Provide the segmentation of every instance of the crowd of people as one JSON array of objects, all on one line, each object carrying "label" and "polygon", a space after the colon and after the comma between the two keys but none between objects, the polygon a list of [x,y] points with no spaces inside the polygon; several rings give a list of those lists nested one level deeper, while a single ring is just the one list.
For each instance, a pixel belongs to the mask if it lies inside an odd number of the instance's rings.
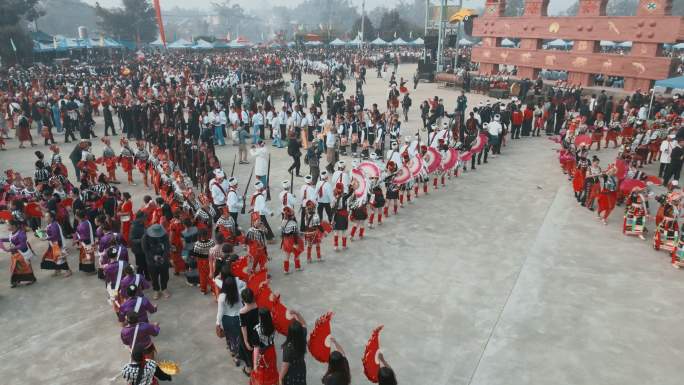
[{"label": "crowd of people", "polygon": [[[33,178],[8,169],[1,180],[3,210],[0,219],[7,222],[11,235],[0,240],[11,256],[11,286],[35,283],[30,232],[48,245],[39,267],[67,278],[77,267],[69,264],[69,239],[78,251],[78,271],[104,279],[116,319],[121,323],[121,339],[132,357],[121,373],[125,381],[137,385],[170,379],[171,364],[157,361],[153,338],[161,332],[159,324],[150,322],[149,315],[158,309],[153,302],[172,297],[168,287],[171,271],[204,295],[213,295],[217,302],[216,335],[225,340],[233,360],[255,385],[306,384],[305,351],[324,350],[314,358],[329,365],[322,382],[327,385],[352,383],[347,357],[339,342],[312,347],[312,338],[324,333],[330,316],[318,318],[307,342],[307,325],[301,313],[287,309],[281,298],[272,294],[268,262],[280,253],[285,274],[303,269],[302,253],[309,264],[325,260],[321,246],[328,235],[335,251],[350,248],[348,241],[362,240],[374,225],[381,225],[411,201],[446,186],[448,180],[488,162],[521,137],[562,134],[567,152],[573,152],[574,138],[587,132],[601,131],[589,141],[602,143],[604,128],[616,126],[612,121],[600,123],[606,111],[620,123],[621,158],[637,162],[635,168],[659,158],[643,152],[658,135],[642,129],[644,123],[631,123],[630,116],[642,117],[644,100],[635,96],[623,103],[614,103],[606,95],[579,101],[576,93],[556,93],[537,103],[528,97],[487,101],[471,107],[464,92],[458,97],[452,114],[439,97],[421,102],[420,112],[427,138],[401,127],[400,106],[406,122],[411,103],[408,80],[397,79],[389,61],[380,63],[377,70],[388,83],[386,105],[365,105],[366,58],[359,57],[350,63],[332,58],[234,54],[148,54],[117,66],[103,66],[87,71],[13,69],[2,81],[0,128],[5,135],[15,129],[17,141],[35,146],[32,132],[44,137],[50,155],[37,150]],[[285,147],[292,160],[289,179],[281,181],[278,195],[271,202],[271,157],[268,140],[273,148]],[[366,373],[385,385],[396,385],[395,374],[381,355],[367,354],[363,360]],[[656,106],[667,130],[678,128],[682,107],[681,101]],[[65,142],[78,141],[68,157],[72,167],[66,167],[51,130],[64,129]],[[239,148],[233,163],[222,165],[215,152],[231,142]],[[93,154],[92,142],[99,131],[94,116],[103,114],[102,155]],[[235,163],[244,164],[254,160],[250,178],[244,183],[234,175]],[[679,177],[673,146],[664,181]],[[143,183],[150,193],[141,198],[122,190],[137,183]],[[276,333],[286,335],[279,366],[274,340]],[[592,187],[583,185],[578,199],[591,205]],[[566,170],[580,179],[576,172],[585,164],[581,149],[574,167]],[[319,79],[307,87],[301,73],[315,73]],[[584,180],[600,177],[587,165]],[[280,226],[274,230],[268,221],[279,217]],[[310,173],[301,175],[302,155]],[[618,143],[608,130],[604,141]],[[354,79],[354,90],[346,90],[348,79]],[[275,240],[279,238],[281,253],[274,252]],[[283,72],[291,74],[285,83]]]}]

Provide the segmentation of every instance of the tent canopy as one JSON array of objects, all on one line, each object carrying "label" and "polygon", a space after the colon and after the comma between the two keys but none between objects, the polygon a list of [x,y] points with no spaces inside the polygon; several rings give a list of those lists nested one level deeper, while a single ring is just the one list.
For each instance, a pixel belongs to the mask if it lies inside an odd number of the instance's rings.
[{"label": "tent canopy", "polygon": [[167,47],[172,49],[177,48],[189,48],[193,46],[193,43],[187,40],[181,38],[168,45]]},{"label": "tent canopy", "polygon": [[677,77],[661,80],[655,82],[655,86],[657,87],[661,87],[677,89],[684,89],[684,76],[681,76]]},{"label": "tent canopy", "polygon": [[572,44],[561,39],[556,39],[552,41],[548,43],[547,42],[547,46],[554,47],[566,47]]},{"label": "tent canopy", "polygon": [[308,41],[303,44],[306,46],[318,46],[323,44],[319,41]]},{"label": "tent canopy", "polygon": [[459,40],[459,45],[468,46],[473,45],[473,41],[472,43],[470,40],[463,38]]},{"label": "tent canopy", "polygon": [[163,43],[160,36],[156,40],[148,44],[152,46],[156,46],[158,47],[163,46]]},{"label": "tent canopy", "polygon": [[501,41],[501,46],[506,47],[514,47],[515,45],[515,43],[511,40],[507,38],[506,38]]},{"label": "tent canopy", "polygon": [[330,42],[329,45],[334,46],[343,46],[347,44],[346,42],[338,38],[336,38],[336,39]]},{"label": "tent canopy", "polygon": [[412,45],[424,45],[424,41],[423,39],[419,37],[410,43]]},{"label": "tent canopy", "polygon": [[602,40],[600,42],[600,46],[603,47],[612,47],[616,46],[616,43],[612,41]]},{"label": "tent canopy", "polygon": [[408,43],[400,37],[399,37],[393,41],[389,44],[394,45],[400,46],[407,45]]},{"label": "tent canopy", "polygon": [[619,47],[624,48],[631,48],[632,46],[632,42],[630,41],[624,41],[626,42],[622,42],[616,45]]},{"label": "tent canopy", "polygon": [[349,45],[358,46],[363,44],[363,42],[358,36],[353,40],[349,41],[347,44]]},{"label": "tent canopy", "polygon": [[213,44],[209,42],[202,39],[200,39],[196,41],[194,46],[193,47],[193,48],[198,49],[210,49],[214,48]]},{"label": "tent canopy", "polygon": [[674,49],[684,49],[684,42],[683,42],[676,44],[671,47]]},{"label": "tent canopy", "polygon": [[382,39],[378,37],[369,44],[374,45],[387,45],[388,43]]}]

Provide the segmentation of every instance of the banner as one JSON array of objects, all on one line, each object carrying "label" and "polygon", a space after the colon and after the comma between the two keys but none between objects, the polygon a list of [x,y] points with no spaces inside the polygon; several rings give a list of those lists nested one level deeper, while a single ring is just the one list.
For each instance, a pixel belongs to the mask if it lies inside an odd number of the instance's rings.
[{"label": "banner", "polygon": [[159,0],[154,0],[153,3],[156,13],[156,17],[159,29],[160,38],[165,49],[167,44],[165,34],[162,16],[161,13],[160,3]]}]

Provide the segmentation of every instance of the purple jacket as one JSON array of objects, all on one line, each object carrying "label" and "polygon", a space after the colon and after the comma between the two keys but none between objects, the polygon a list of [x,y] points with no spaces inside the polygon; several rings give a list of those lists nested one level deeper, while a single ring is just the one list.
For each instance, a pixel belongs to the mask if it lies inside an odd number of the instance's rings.
[{"label": "purple jacket", "polygon": [[124,261],[128,263],[129,262],[128,251],[126,247],[122,245],[117,245],[119,246],[112,246],[116,248],[118,256],[118,257],[109,259],[111,258],[108,257],[108,253],[104,253],[104,254],[101,259],[102,259],[102,264],[105,265],[118,260]]},{"label": "purple jacket", "polygon": [[11,253],[18,250],[24,252],[28,249],[27,238],[26,234],[24,230],[18,230],[11,234],[10,238],[0,238],[0,241],[5,242],[11,242],[12,245],[9,250]]},{"label": "purple jacket", "polygon": [[125,261],[114,261],[106,265],[105,265],[103,269],[105,278],[105,283],[109,284],[112,289],[115,288],[116,282],[117,277],[120,269],[121,269],[121,278],[125,277],[124,276],[123,269],[129,264]]},{"label": "purple jacket", "polygon": [[137,295],[141,295],[143,292],[143,290],[148,290],[152,285],[146,280],[142,274],[136,274],[132,276],[128,275],[123,278],[121,282],[120,289],[120,294],[123,298],[127,298],[126,288],[131,285],[136,285],[138,289],[137,290]]},{"label": "purple jacket", "polygon": [[[76,231],[77,239],[87,245],[91,245],[93,241],[91,238],[91,232],[92,226],[88,220],[84,220],[79,223]],[[94,235],[94,230],[93,233]]]},{"label": "purple jacket", "polygon": [[119,309],[119,313],[118,317],[120,322],[124,322],[126,313],[130,311],[135,309],[136,304],[139,298],[141,299],[141,303],[139,308],[137,312],[139,321],[147,323],[149,322],[148,317],[148,313],[155,313],[157,309],[146,297],[142,296],[132,297],[127,300],[121,305]]},{"label": "purple jacket", "polygon": [[121,339],[124,345],[132,347],[136,326],[138,326],[138,332],[135,341],[135,346],[142,346],[145,348],[149,347],[152,343],[152,337],[158,335],[160,330],[158,326],[143,322],[139,322],[139,323],[123,327],[121,331]]},{"label": "purple jacket", "polygon": [[51,242],[57,242],[60,247],[63,247],[62,240],[62,236],[59,225],[57,221],[53,221],[48,225],[46,230],[47,234],[47,240]]}]

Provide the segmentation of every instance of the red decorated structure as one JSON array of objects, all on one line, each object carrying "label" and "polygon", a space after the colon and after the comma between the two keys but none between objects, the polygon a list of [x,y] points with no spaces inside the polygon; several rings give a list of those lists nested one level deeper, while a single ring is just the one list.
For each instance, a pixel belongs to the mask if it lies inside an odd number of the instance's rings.
[{"label": "red decorated structure", "polygon": [[[605,16],[607,0],[579,0],[579,10],[577,16],[561,17],[547,17],[548,0],[525,0],[524,15],[519,17],[503,17],[507,0],[486,0],[485,10],[481,16],[474,21],[473,36],[482,37],[482,46],[473,48],[472,61],[480,63],[479,71],[483,74],[495,74],[499,64],[516,65],[519,78],[536,78],[541,69],[568,71],[568,83],[589,86],[592,74],[625,77],[624,89],[629,91],[650,89],[653,81],[668,78],[674,71],[673,59],[662,56],[662,43],[673,43],[684,38],[684,18],[671,15],[672,0],[639,0],[636,16],[616,17]],[[623,55],[598,52],[600,40],[633,42],[630,54]],[[542,41],[554,39],[573,40],[575,46],[569,51],[542,50]],[[520,38],[519,48],[503,48],[500,41],[504,38]]]}]

